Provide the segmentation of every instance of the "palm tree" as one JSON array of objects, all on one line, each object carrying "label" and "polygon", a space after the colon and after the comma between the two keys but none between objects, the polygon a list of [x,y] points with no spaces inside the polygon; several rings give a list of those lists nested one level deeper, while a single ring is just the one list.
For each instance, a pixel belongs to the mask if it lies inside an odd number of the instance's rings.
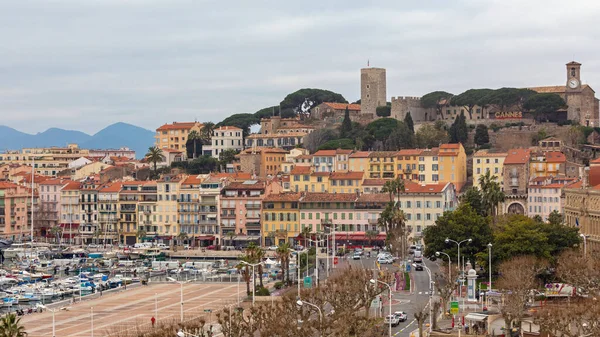
[{"label": "palm tree", "polygon": [[377,238],[378,234],[380,234],[376,231],[372,230],[367,230],[365,233],[365,237],[366,237],[368,241],[368,245],[371,246],[372,240],[376,238]]},{"label": "palm tree", "polygon": [[56,243],[60,244],[61,242],[60,238],[61,238],[63,230],[62,227],[58,226],[54,226],[50,229],[50,233],[54,236],[55,240],[55,244]]},{"label": "palm tree", "polygon": [[272,231],[267,233],[267,237],[270,239],[271,245],[276,245],[275,240],[275,232]]},{"label": "palm tree", "polygon": [[[263,258],[264,258],[265,254],[261,247],[258,247],[254,242],[250,242],[247,248],[245,249],[246,255],[250,257],[251,263],[255,264],[261,262],[262,262]],[[258,264],[258,272],[260,276],[260,286],[262,289],[263,285],[263,281],[262,276],[263,272],[263,268],[262,264]],[[253,287],[256,287],[255,283]]]},{"label": "palm tree", "polygon": [[[284,230],[276,230],[275,235],[279,240],[280,241],[282,240],[287,241],[288,235],[288,234],[287,230],[283,229]],[[280,243],[281,242],[277,243],[280,244]]]},{"label": "palm tree", "polygon": [[197,150],[196,147],[197,141],[201,139],[201,137],[198,132],[194,131],[191,131],[188,135],[188,140],[193,142],[193,149],[192,158],[195,159],[196,157]]},{"label": "palm tree", "polygon": [[0,319],[0,337],[24,337],[28,335],[25,331],[25,327],[20,323],[21,318],[17,318],[16,314],[10,313]]},{"label": "palm tree", "polygon": [[229,245],[231,246],[233,245],[233,241],[236,237],[236,233],[233,231],[229,231],[231,232],[227,232],[226,235],[229,240]]},{"label": "palm tree", "polygon": [[98,244],[99,237],[103,234],[102,230],[100,229],[96,229],[93,234],[93,236],[95,239],[95,243]]},{"label": "palm tree", "polygon": [[307,244],[308,239],[311,235],[311,227],[305,226],[302,229],[301,234],[304,240],[304,247],[305,247],[309,246]]},{"label": "palm tree", "polygon": [[281,266],[284,271],[284,276],[285,280],[289,285],[290,280],[289,265],[291,254],[291,248],[288,242],[282,242],[278,247],[276,251],[277,256],[280,262]]},{"label": "palm tree", "polygon": [[488,216],[495,216],[497,213],[497,208],[499,203],[505,201],[505,194],[501,189],[500,185],[497,181],[497,176],[492,176],[489,171],[485,171],[487,172],[479,177],[479,183],[482,194],[482,201],[483,205],[486,210]]},{"label": "palm tree", "polygon": [[179,246],[180,245],[182,240],[184,243],[187,238],[188,238],[188,234],[184,232],[180,232],[177,236]]},{"label": "palm tree", "polygon": [[155,174],[157,173],[157,163],[165,161],[165,157],[162,150],[156,146],[151,146],[153,147],[149,147],[148,151],[145,156],[145,158],[148,162],[153,163],[153,166]]},{"label": "palm tree", "polygon": [[243,256],[239,256],[240,263],[235,267],[240,271],[243,269],[242,275],[247,286],[247,294],[250,294],[250,279],[251,281],[250,275],[250,270],[249,272],[250,267],[247,264],[241,263],[242,261],[248,263],[253,263],[251,257],[247,255],[241,255]]},{"label": "palm tree", "polygon": [[147,232],[146,231],[140,228],[140,230],[139,228],[136,234],[136,238],[137,236],[138,241],[142,241],[144,237],[145,238],[147,234]]},{"label": "palm tree", "polygon": [[213,132],[215,128],[215,124],[212,122],[206,122],[202,124],[204,125],[200,131],[199,138],[205,142],[209,143],[212,138]]}]

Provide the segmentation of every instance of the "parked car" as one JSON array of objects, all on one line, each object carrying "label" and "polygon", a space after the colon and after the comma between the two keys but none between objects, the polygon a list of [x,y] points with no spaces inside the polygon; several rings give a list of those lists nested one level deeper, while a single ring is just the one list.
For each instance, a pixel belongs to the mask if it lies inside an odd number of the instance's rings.
[{"label": "parked car", "polygon": [[385,325],[389,325],[391,321],[391,326],[395,327],[399,325],[400,321],[398,317],[395,315],[387,315],[385,318],[384,323]]},{"label": "parked car", "polygon": [[267,249],[267,250],[272,251],[276,251],[278,248],[278,246],[269,246]]},{"label": "parked car", "polygon": [[191,246],[186,244],[185,246],[184,244],[184,250],[190,250],[191,248]]},{"label": "parked car", "polygon": [[209,245],[209,246],[205,248],[208,250],[217,250],[217,246],[215,245]]},{"label": "parked car", "polygon": [[398,312],[394,312],[394,315],[399,318],[400,323],[401,322],[405,322],[407,320],[408,316],[406,312],[400,311],[396,311]]},{"label": "parked car", "polygon": [[416,249],[416,245],[411,245],[409,248],[409,254],[413,254],[414,253]]},{"label": "parked car", "polygon": [[415,264],[415,271],[423,271],[423,265],[421,264],[417,264],[419,263]]},{"label": "parked car", "polygon": [[393,260],[386,257],[379,257],[377,260],[378,263],[383,264],[392,264],[393,262]]},{"label": "parked car", "polygon": [[293,248],[297,251],[300,251],[304,250],[304,246],[300,245],[297,245]]},{"label": "parked car", "polygon": [[364,255],[364,251],[361,249],[360,248],[356,248],[354,251],[354,254]]},{"label": "parked car", "polygon": [[361,255],[360,254],[355,252],[353,255],[353,260],[359,260],[361,259]]}]

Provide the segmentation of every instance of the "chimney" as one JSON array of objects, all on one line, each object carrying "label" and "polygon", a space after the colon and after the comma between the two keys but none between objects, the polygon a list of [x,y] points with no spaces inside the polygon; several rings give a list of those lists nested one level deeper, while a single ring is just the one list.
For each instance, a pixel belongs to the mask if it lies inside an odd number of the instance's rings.
[{"label": "chimney", "polygon": [[[583,189],[587,189],[590,185],[593,186],[600,184],[600,181],[596,180],[600,180],[600,176],[597,177],[593,175],[591,177],[595,179],[590,180],[590,175],[591,171],[590,167],[584,167],[583,169],[583,173],[581,177],[582,179],[582,187]],[[595,167],[594,169],[595,173],[600,173],[600,167]]]}]

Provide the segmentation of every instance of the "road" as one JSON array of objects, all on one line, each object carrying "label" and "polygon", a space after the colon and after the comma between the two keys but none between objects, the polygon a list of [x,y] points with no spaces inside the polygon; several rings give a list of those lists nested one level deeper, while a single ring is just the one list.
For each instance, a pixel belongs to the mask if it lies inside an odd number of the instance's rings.
[{"label": "road", "polygon": [[[412,267],[410,272],[412,279],[410,292],[406,291],[393,292],[392,299],[392,312],[399,311],[403,311],[407,313],[408,318],[406,322],[401,322],[398,327],[392,327],[392,336],[409,337],[411,332],[418,328],[416,321],[413,314],[428,304],[429,298],[429,279],[427,271],[415,271]],[[375,257],[368,258],[365,254],[360,260],[350,260],[351,264],[356,267],[375,268]],[[437,264],[424,258],[425,265],[431,270],[432,276],[437,272],[439,268]],[[384,269],[388,269],[393,272],[400,269],[395,265],[387,265],[380,265]],[[388,315],[388,304],[386,301],[383,306],[384,315]],[[382,297],[387,298],[387,292],[385,292]]]}]

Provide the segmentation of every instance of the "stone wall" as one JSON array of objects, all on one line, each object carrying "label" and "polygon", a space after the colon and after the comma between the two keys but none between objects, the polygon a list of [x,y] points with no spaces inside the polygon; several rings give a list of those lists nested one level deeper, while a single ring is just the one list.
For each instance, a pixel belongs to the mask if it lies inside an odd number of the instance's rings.
[{"label": "stone wall", "polygon": [[414,122],[432,121],[436,119],[436,113],[434,108],[428,108],[428,109],[421,107],[420,97],[398,96],[400,97],[392,97],[391,117],[399,120],[403,120],[409,111]]},{"label": "stone wall", "polygon": [[261,154],[259,153],[251,154],[253,153],[244,153],[240,155],[240,167],[242,172],[254,174],[261,176],[260,168],[261,166]]},{"label": "stone wall", "polygon": [[387,104],[386,97],[386,70],[382,68],[363,68],[361,71],[361,114],[370,114],[375,115],[377,106],[384,106]]}]

